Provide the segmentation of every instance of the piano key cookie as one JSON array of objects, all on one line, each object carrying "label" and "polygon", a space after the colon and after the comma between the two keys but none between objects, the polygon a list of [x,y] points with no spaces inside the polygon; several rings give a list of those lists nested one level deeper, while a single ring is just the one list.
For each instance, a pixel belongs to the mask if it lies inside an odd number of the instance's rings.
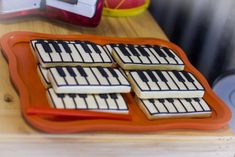
[{"label": "piano key cookie", "polygon": [[186,98],[203,97],[204,93],[204,89],[200,83],[190,72],[182,71],[168,71],[152,70],[148,70],[142,71],[138,70],[136,71],[129,71],[128,78],[131,84],[134,91],[138,97],[142,99],[163,98]]},{"label": "piano key cookie", "polygon": [[53,108],[60,109],[72,109],[89,110],[103,112],[108,112],[117,113],[128,114],[128,107],[124,99],[121,94],[71,94],[56,94],[52,88],[47,89],[47,95],[50,103]]},{"label": "piano key cookie", "polygon": [[118,69],[113,68],[109,67],[106,68],[102,67],[85,67],[77,66],[75,67],[59,67],[49,68],[48,77],[56,93],[76,93],[83,94],[88,93],[86,94],[108,93],[129,93],[131,89],[130,83],[128,81],[125,75]]},{"label": "piano key cookie", "polygon": [[42,66],[43,67],[68,66],[74,66],[78,65],[85,66],[98,66],[109,67],[113,65],[112,59],[108,53],[103,47],[103,46],[90,42],[86,41],[73,41],[51,40],[44,40],[40,39],[38,40],[32,40],[31,43],[32,50],[36,52],[35,53],[39,61]]},{"label": "piano key cookie", "polygon": [[51,86],[49,85],[51,85],[49,80],[47,76],[47,74],[48,70],[45,68],[43,68],[40,64],[37,66],[37,70],[42,83],[43,83],[44,87],[47,88]]},{"label": "piano key cookie", "polygon": [[203,98],[178,98],[170,99],[172,98],[164,99],[139,99],[137,98],[138,103],[140,107],[145,114],[149,119],[173,118],[188,117],[207,117],[211,116],[212,112],[210,108]]},{"label": "piano key cookie", "polygon": [[184,68],[184,64],[177,54],[170,49],[165,47],[153,46],[147,45],[143,46],[139,45],[127,45],[121,44],[115,45],[116,44],[112,45],[113,49],[112,55],[115,60],[123,69],[128,70],[179,70],[183,70]]}]

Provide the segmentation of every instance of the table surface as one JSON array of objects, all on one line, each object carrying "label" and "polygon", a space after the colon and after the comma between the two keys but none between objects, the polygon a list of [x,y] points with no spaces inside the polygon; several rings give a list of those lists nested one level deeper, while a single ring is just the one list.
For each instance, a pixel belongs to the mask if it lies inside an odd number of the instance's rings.
[{"label": "table surface", "polygon": [[[39,148],[43,148],[49,152],[53,150],[63,153],[63,151],[59,151],[61,147],[68,149],[77,149],[76,147],[78,147],[84,149],[79,152],[88,155],[96,154],[98,156],[110,149],[113,154],[126,155],[126,150],[133,150],[137,151],[129,156],[141,156],[144,149],[148,149],[149,155],[153,155],[152,153],[157,151],[163,154],[168,151],[170,146],[174,152],[182,151],[183,146],[190,153],[196,155],[191,147],[199,147],[202,152],[213,153],[216,155],[224,155],[223,153],[235,153],[231,151],[235,148],[235,136],[231,129],[228,127],[215,131],[174,130],[170,131],[160,131],[152,133],[137,134],[111,133],[93,133],[85,133],[66,135],[55,135],[39,132],[31,128],[24,120],[21,115],[20,110],[19,98],[9,79],[8,65],[1,53],[0,56],[0,139],[0,148],[6,149],[14,147],[13,148],[20,152],[22,146],[29,147],[28,143],[37,143]],[[168,40],[166,36],[147,10],[138,16],[122,18],[103,17],[103,18],[100,24],[97,28],[86,28],[78,26],[74,26],[38,17],[31,17],[0,23],[0,36],[11,31],[29,31],[54,34],[81,34],[85,33],[119,37],[153,37]],[[97,149],[97,152],[85,152],[89,148]],[[35,147],[30,147],[28,153],[36,151]],[[72,145],[61,146],[60,144],[68,142]],[[57,144],[56,146],[51,148],[51,143]],[[13,153],[11,150],[4,152],[9,154]],[[75,142],[77,146],[71,144]]]}]

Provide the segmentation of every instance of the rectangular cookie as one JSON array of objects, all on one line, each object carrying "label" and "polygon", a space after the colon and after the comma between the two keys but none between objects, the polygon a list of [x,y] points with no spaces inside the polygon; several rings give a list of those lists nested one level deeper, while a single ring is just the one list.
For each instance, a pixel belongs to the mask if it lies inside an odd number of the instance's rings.
[{"label": "rectangular cookie", "polygon": [[57,67],[49,68],[49,70],[48,77],[56,93],[74,93],[87,94],[108,93],[129,93],[131,89],[130,83],[128,81],[126,77],[121,71],[121,70],[109,67],[85,67],[78,66],[74,67]]},{"label": "rectangular cookie", "polygon": [[108,112],[117,113],[128,114],[128,107],[124,99],[121,94],[56,94],[52,88],[48,88],[47,93],[48,99],[52,107],[58,109],[66,109],[87,110],[103,112]]},{"label": "rectangular cookie", "polygon": [[186,98],[203,97],[204,93],[204,89],[200,82],[189,72],[183,71],[168,71],[152,70],[148,70],[140,71],[142,70],[137,70],[135,71],[129,71],[128,74],[128,78],[131,84],[134,91],[138,97],[142,99],[163,98]]},{"label": "rectangular cookie", "polygon": [[42,66],[43,67],[68,66],[75,66],[79,65],[84,66],[100,66],[109,67],[113,65],[112,59],[108,53],[103,47],[102,45],[97,44],[87,41],[73,41],[51,40],[47,40],[39,39],[37,40],[32,40],[31,43],[32,50],[35,51],[37,57],[39,61]]},{"label": "rectangular cookie", "polygon": [[134,45],[128,44],[130,45],[118,44],[112,44],[113,50],[112,54],[114,59],[123,69],[128,70],[145,70],[149,69],[152,70],[183,70],[184,68],[184,64],[183,62],[177,54],[172,50],[166,47],[162,47],[154,45],[155,46],[147,45]]},{"label": "rectangular cookie", "polygon": [[139,99],[137,98],[138,103],[140,107],[145,114],[149,119],[173,118],[192,117],[207,117],[211,116],[212,112],[209,106],[203,98],[178,98],[170,99],[172,98],[164,99]]}]

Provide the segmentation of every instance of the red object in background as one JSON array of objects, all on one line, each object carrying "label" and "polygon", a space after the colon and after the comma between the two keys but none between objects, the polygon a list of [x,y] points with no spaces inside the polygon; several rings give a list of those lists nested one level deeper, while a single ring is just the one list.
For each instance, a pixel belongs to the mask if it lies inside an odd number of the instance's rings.
[{"label": "red object in background", "polygon": [[[90,12],[85,9],[83,9],[84,14],[83,15],[76,12],[78,10],[75,10],[75,12],[71,12],[68,8],[72,6],[74,10],[74,4],[75,6],[77,4],[68,3],[67,1],[59,0],[52,3],[57,3],[59,4],[64,3],[65,7],[67,4],[67,10],[62,8],[60,8],[55,5],[55,6],[48,6],[46,0],[37,0],[40,6],[40,7],[37,8],[36,3],[33,3],[34,6],[35,4],[35,8],[31,9],[25,9],[25,10],[17,8],[15,10],[17,11],[12,11],[12,7],[10,11],[5,10],[4,12],[3,10],[4,5],[2,4],[4,0],[3,0],[1,1],[0,2],[0,20],[6,20],[18,17],[22,17],[30,15],[37,15],[50,18],[59,20],[65,22],[77,25],[79,25],[91,27],[96,27],[99,23],[101,19],[103,6],[103,0],[93,0],[97,2],[96,3],[93,10],[94,10],[94,15],[90,15],[86,16],[85,14],[91,14]],[[30,3],[33,1],[29,0],[31,1],[26,0]],[[23,1],[21,0],[18,2],[21,3]],[[15,0],[14,3],[18,3]],[[6,0],[5,0],[5,4],[7,3]],[[75,9],[79,9],[80,8],[75,8]],[[18,8],[20,4],[17,6]]]},{"label": "red object in background", "polygon": [[109,8],[116,9],[114,8],[123,9],[128,9],[137,7],[143,5],[145,2],[145,0],[105,0],[105,6]]}]

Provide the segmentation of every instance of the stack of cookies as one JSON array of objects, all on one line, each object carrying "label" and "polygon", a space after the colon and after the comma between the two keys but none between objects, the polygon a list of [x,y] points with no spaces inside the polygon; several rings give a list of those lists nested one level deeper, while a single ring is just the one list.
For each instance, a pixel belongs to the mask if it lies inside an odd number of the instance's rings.
[{"label": "stack of cookies", "polygon": [[38,64],[38,72],[44,85],[47,89],[48,100],[52,107],[59,109],[72,109],[91,110],[101,112],[107,112],[125,114],[129,113],[127,105],[121,93],[130,93],[131,89],[135,93],[136,101],[140,108],[149,119],[184,117],[205,117],[211,115],[211,110],[207,103],[203,100],[204,90],[202,85],[192,73],[184,70],[185,65],[181,58],[172,50],[168,48],[155,45],[147,45],[123,44],[121,43],[117,44],[101,45],[88,41],[78,41],[47,40],[40,39],[31,41],[31,46]]},{"label": "stack of cookies", "polygon": [[60,109],[90,110],[100,112],[106,112],[122,114],[128,114],[128,107],[121,93],[129,93],[131,89],[130,83],[128,81],[122,70],[113,67],[113,61],[111,56],[103,46],[87,41],[72,41],[50,40],[45,40],[39,39],[37,40],[31,40],[31,46],[35,56],[35,58],[38,62],[38,72],[47,91],[48,100],[53,108]]},{"label": "stack of cookies", "polygon": [[204,92],[204,88],[193,74],[184,70],[184,63],[178,55],[172,50],[168,48],[155,45],[133,45],[115,44],[111,46],[113,47],[112,55],[117,62],[125,71],[131,84],[133,90],[136,96],[136,100],[140,107],[149,119],[167,118],[184,117],[202,117],[211,115],[211,110],[208,105],[203,98]]}]

